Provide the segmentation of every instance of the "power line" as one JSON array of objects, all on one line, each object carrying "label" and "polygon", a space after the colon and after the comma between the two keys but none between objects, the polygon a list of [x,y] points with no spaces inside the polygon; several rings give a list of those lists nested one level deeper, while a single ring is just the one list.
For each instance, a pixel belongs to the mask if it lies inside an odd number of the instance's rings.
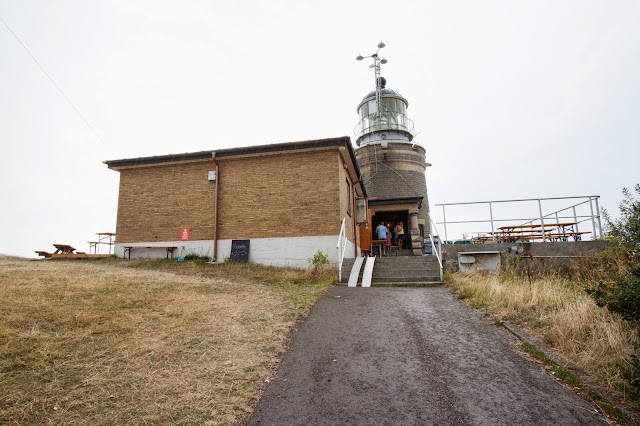
[{"label": "power line", "polygon": [[2,18],[0,15],[0,20],[23,48],[29,55],[54,86],[60,93],[69,104],[83,121],[90,130],[100,141],[107,150],[115,157],[116,155],[100,136],[93,127],[78,109],[66,95],[58,85],[43,67],[29,50],[22,42],[19,38]]}]

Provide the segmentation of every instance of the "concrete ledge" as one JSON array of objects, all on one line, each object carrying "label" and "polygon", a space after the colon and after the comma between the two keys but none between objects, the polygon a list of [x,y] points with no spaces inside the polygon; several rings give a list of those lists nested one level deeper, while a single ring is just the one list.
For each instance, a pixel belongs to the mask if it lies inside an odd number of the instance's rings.
[{"label": "concrete ledge", "polygon": [[530,259],[553,259],[553,264],[549,263],[549,267],[557,268],[567,261],[583,257],[590,257],[602,251],[609,243],[603,240],[595,240],[594,241],[548,242],[491,243],[467,244],[442,245],[444,267],[446,272],[455,272],[459,271],[458,260],[458,253],[475,252],[499,252],[503,262],[503,264],[507,256],[516,256],[521,257],[525,256]]},{"label": "concrete ledge", "polygon": [[[250,239],[249,262],[271,266],[290,267],[305,269],[309,266],[308,259],[312,258],[319,250],[328,255],[330,265],[336,267],[339,262],[337,245],[338,235],[298,237],[284,238],[266,238]],[[174,258],[192,255],[207,257],[211,259],[213,255],[213,240],[198,240],[196,241],[168,241],[121,243],[116,243],[114,253],[119,257],[124,257],[124,247],[132,247],[137,248],[131,252],[131,259],[158,258],[166,258],[166,250],[161,248],[168,246],[177,246],[173,254]],[[218,240],[217,255],[217,262],[223,262],[230,256],[232,239]],[[347,241],[345,254],[345,258],[355,258],[355,246],[351,241]]]}]

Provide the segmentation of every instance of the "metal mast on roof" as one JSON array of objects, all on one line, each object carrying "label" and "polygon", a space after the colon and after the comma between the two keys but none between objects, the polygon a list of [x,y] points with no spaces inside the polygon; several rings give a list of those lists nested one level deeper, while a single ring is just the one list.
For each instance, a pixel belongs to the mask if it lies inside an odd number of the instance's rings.
[{"label": "metal mast on roof", "polygon": [[381,64],[386,64],[387,60],[383,58],[380,58],[378,54],[380,50],[385,47],[384,41],[380,41],[377,46],[378,50],[373,54],[369,56],[364,57],[359,54],[356,58],[356,60],[360,61],[366,58],[373,58],[374,62],[369,68],[374,68],[375,77],[376,97],[376,107],[377,105],[376,119],[382,118],[381,91],[384,86],[381,79],[380,70]]}]

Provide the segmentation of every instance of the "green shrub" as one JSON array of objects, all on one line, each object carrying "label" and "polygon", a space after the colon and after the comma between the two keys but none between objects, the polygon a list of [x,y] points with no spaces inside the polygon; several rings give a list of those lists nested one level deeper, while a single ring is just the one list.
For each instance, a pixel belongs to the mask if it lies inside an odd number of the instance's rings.
[{"label": "green shrub", "polygon": [[309,266],[315,268],[313,269],[318,269],[324,266],[329,264],[329,258],[328,254],[324,254],[319,249],[318,251],[313,257],[308,259]]},{"label": "green shrub", "polygon": [[[612,311],[620,313],[625,319],[640,321],[640,198],[636,198],[626,187],[623,191],[624,199],[620,204],[620,218],[613,220],[605,210],[603,215],[605,219],[607,239],[611,242],[610,246],[601,253],[599,260],[600,272],[597,280],[586,291],[593,296],[595,301],[601,306],[606,306]],[[640,196],[640,183],[634,188],[636,193]]]},{"label": "green shrub", "polygon": [[184,261],[190,263],[204,264],[208,262],[209,258],[205,256],[201,256],[193,254],[189,254],[185,256],[184,257]]}]

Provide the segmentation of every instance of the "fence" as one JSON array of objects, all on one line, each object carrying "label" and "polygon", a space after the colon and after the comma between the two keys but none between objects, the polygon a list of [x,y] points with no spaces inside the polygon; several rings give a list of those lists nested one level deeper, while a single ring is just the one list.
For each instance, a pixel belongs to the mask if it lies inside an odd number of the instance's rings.
[{"label": "fence", "polygon": [[[590,221],[592,239],[603,239],[600,211],[598,201],[599,195],[584,196],[558,197],[487,201],[438,204],[434,206],[442,208],[442,220],[436,223],[444,226],[444,239],[448,242],[448,226],[457,225],[473,226],[484,227],[484,231],[479,229],[470,233],[479,235],[488,234],[495,236],[498,224],[523,226],[521,225],[538,225],[542,227],[553,225],[553,220],[557,223],[568,220],[575,224],[575,233],[579,233],[579,225]],[[488,207],[483,214],[476,209],[476,213],[484,217],[474,219],[465,219],[447,220],[447,206],[450,211],[456,206],[484,206]],[[494,215],[494,206],[498,205],[506,207],[510,212],[524,210],[520,206],[524,203],[537,204],[537,208],[529,206],[529,210],[525,207],[523,217],[507,217],[503,218],[498,215]],[[552,204],[558,207],[558,205],[571,204],[548,213],[544,213],[544,204]],[[516,203],[520,204],[519,208],[512,208]],[[546,240],[543,230],[543,242]],[[528,213],[533,209],[536,213]]]}]

